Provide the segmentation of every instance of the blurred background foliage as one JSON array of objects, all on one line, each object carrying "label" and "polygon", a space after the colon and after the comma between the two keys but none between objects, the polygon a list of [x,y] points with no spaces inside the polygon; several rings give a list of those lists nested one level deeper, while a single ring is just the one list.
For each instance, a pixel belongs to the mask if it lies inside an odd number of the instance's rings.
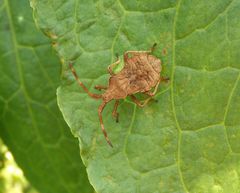
[{"label": "blurred background foliage", "polygon": [[21,169],[17,166],[11,153],[8,149],[3,143],[1,139],[0,140],[0,193],[38,193],[29,183],[25,178]]}]

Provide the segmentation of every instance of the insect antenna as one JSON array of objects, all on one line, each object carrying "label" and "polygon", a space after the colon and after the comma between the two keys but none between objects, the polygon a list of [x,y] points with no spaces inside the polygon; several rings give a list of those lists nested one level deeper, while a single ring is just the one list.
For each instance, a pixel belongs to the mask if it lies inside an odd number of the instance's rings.
[{"label": "insect antenna", "polygon": [[99,105],[98,112],[99,118],[101,126],[102,131],[108,144],[112,147],[114,146],[112,144],[108,137],[106,130],[105,131],[104,126],[102,118],[102,112],[107,103],[104,101],[103,102],[100,106]]},{"label": "insect antenna", "polygon": [[99,99],[103,97],[102,96],[101,94],[97,94],[91,93],[88,89],[80,80],[74,68],[73,67],[72,63],[69,63],[69,66],[72,72],[72,73],[74,76],[79,85],[80,85],[89,96],[95,99]]}]

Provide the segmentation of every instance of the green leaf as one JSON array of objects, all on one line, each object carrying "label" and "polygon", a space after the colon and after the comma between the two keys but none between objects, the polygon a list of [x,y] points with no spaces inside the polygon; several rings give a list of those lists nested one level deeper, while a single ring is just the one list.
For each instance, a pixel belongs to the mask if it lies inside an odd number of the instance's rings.
[{"label": "green leaf", "polygon": [[22,1],[14,0],[8,1],[0,1],[0,23],[1,27],[0,36],[0,126],[0,135],[13,154],[19,166],[23,169],[24,173],[33,186],[37,188],[42,193],[92,193],[93,190],[88,181],[86,172],[79,155],[78,146],[78,142],[72,136],[57,106],[56,99],[56,89],[59,84],[60,63],[50,46],[49,40],[40,33],[36,28],[32,18],[31,9],[28,1]]},{"label": "green leaf", "polygon": [[[174,0],[152,0],[148,1],[124,0],[115,1],[111,0],[88,1],[82,0],[75,1],[31,0],[36,21],[41,29],[56,42],[56,49],[64,64],[63,84],[58,90],[58,103],[66,121],[70,126],[73,133],[79,138],[81,148],[81,155],[87,168],[89,179],[98,193],[122,193],[193,192],[222,192],[226,193],[239,191],[240,159],[239,153],[240,127],[240,92],[239,73],[240,27],[239,16],[240,1],[232,0],[206,1]],[[106,70],[108,65],[115,60],[115,53],[123,54],[127,50],[148,50],[154,42],[159,43],[155,53],[163,62],[163,76],[170,76],[170,84],[162,83],[156,97],[158,103],[153,102],[143,109],[136,107],[128,98],[122,101],[118,110],[121,121],[117,124],[111,116],[113,102],[107,106],[104,112],[104,123],[114,147],[113,149],[108,146],[101,132],[98,116],[97,109],[101,102],[91,99],[77,84],[67,66],[70,61],[74,61],[74,66],[80,78],[92,92],[96,92],[92,87],[97,84],[107,84],[109,76]]]}]

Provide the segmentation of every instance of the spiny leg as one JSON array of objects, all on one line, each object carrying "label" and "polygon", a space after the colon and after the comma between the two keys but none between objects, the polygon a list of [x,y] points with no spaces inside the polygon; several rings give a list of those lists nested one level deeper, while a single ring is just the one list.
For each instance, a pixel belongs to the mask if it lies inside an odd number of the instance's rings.
[{"label": "spiny leg", "polygon": [[72,72],[72,73],[74,76],[79,85],[80,85],[89,96],[95,99],[103,98],[102,97],[102,95],[91,93],[87,88],[80,80],[74,68],[73,69],[73,65],[70,63],[69,62],[69,66]]},{"label": "spiny leg", "polygon": [[143,93],[146,94],[148,96],[152,97],[153,95],[154,94],[150,91],[145,92]]},{"label": "spiny leg", "polygon": [[105,90],[109,87],[100,85],[96,85],[93,87],[97,90],[102,91],[100,90]]},{"label": "spiny leg", "polygon": [[139,107],[143,107],[153,98],[150,97],[143,102],[143,103],[137,99],[134,95],[130,95],[131,98],[133,102],[139,106]]},{"label": "spiny leg", "polygon": [[106,140],[111,147],[113,147],[112,143],[111,142],[108,137],[106,130],[105,131],[104,126],[102,118],[102,112],[107,103],[103,101],[103,103],[99,106],[98,111],[99,118],[102,131],[104,135]]},{"label": "spiny leg", "polygon": [[154,96],[152,92],[150,91],[146,91],[148,92],[143,93],[148,96],[153,100],[155,101],[153,102],[158,102],[158,100],[151,97],[153,97]]},{"label": "spiny leg", "polygon": [[113,117],[116,118],[116,122],[119,122],[119,112],[118,114],[117,109],[119,104],[119,100],[116,100],[114,106],[114,108],[112,114]]},{"label": "spiny leg", "polygon": [[171,79],[168,77],[162,77],[161,76],[160,81],[162,81],[166,83]]},{"label": "spiny leg", "polygon": [[153,92],[149,91],[148,91],[144,93],[151,97],[153,97],[156,93],[158,89],[159,85],[161,81],[161,79],[159,79],[158,82],[155,87]]},{"label": "spiny leg", "polygon": [[116,54],[117,58],[117,61],[108,66],[108,71],[110,75],[114,75],[114,73],[112,69],[113,68],[120,63],[120,59],[118,55],[119,54]]},{"label": "spiny leg", "polygon": [[154,43],[150,50],[150,53],[152,53],[155,49],[157,45],[157,43]]},{"label": "spiny leg", "polygon": [[158,87],[161,81],[161,80],[160,78],[156,86],[155,87],[153,92],[151,92],[153,93],[149,92],[144,93],[147,94],[151,97],[147,98],[144,102],[139,101],[134,95],[130,95],[131,98],[133,102],[139,106],[140,107],[144,107],[151,99],[152,101],[152,98],[156,93],[158,89]]},{"label": "spiny leg", "polygon": [[162,81],[166,83],[170,80],[168,77],[160,77],[160,78],[157,84],[154,89],[154,92],[148,91],[143,94],[145,94],[151,97],[153,97],[156,93],[158,89],[160,82],[162,82]]}]

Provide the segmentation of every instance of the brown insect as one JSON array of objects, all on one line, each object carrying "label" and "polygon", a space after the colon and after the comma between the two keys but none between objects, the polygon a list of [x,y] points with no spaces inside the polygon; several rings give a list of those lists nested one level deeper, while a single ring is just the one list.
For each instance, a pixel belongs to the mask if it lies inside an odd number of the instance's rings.
[{"label": "brown insect", "polygon": [[[116,99],[112,115],[115,118],[117,123],[119,115],[117,112],[117,108],[119,104],[119,100],[130,96],[133,102],[137,104],[140,107],[144,107],[152,98],[156,93],[159,85],[161,81],[168,81],[168,78],[164,78],[160,76],[161,69],[161,60],[151,54],[155,48],[156,44],[155,43],[149,51],[128,51],[124,53],[124,67],[119,73],[115,74],[112,69],[112,68],[120,63],[119,57],[117,55],[117,61],[109,66],[108,69],[110,75],[109,82],[108,86],[95,85],[95,89],[100,90],[105,90],[104,94],[94,94],[90,92],[84,84],[80,81],[74,68],[71,62],[69,65],[71,70],[75,78],[79,84],[89,96],[95,99],[100,99],[104,100],[98,109],[98,113],[102,131],[108,144],[112,147],[114,147],[108,137],[107,133],[104,128],[102,117],[102,112],[104,108],[107,103],[114,99]],[[149,96],[144,102],[140,101],[133,95],[137,93],[143,93]],[[154,88],[153,93],[151,90]]]}]

